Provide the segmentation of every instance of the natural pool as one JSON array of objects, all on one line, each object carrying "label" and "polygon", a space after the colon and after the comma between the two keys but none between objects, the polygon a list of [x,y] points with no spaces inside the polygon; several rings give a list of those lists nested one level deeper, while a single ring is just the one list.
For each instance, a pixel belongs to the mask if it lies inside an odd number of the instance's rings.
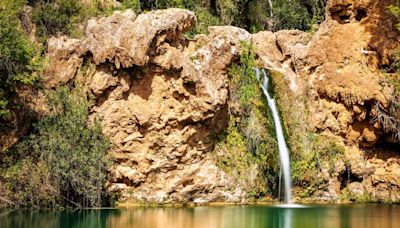
[{"label": "natural pool", "polygon": [[246,228],[259,227],[300,227],[304,228],[321,227],[353,227],[357,228],[380,227],[400,227],[400,205],[368,204],[356,204],[354,205],[343,205],[333,206],[329,205],[319,206],[311,206],[307,208],[284,208],[268,206],[236,206],[214,207],[176,208],[165,208],[161,207],[155,208],[109,209],[102,209],[78,210],[66,212],[41,212],[29,210],[19,211],[1,211],[0,216],[0,227],[26,227],[41,228],[64,227],[83,227],[87,228],[96,227],[114,227],[123,228],[127,227],[150,228],[186,228],[197,227],[202,228],[225,227],[242,227]]}]

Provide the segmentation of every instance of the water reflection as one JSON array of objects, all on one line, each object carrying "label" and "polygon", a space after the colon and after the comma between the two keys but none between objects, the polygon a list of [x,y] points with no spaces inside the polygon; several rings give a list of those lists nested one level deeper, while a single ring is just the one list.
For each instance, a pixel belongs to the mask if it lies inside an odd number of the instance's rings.
[{"label": "water reflection", "polygon": [[78,228],[105,227],[115,227],[122,228],[126,227],[155,228],[188,228],[247,227],[277,227],[281,228],[298,227],[354,227],[358,228],[381,227],[400,227],[400,205],[353,205],[351,206],[324,206],[304,208],[283,208],[273,207],[251,206],[213,207],[179,208],[144,208],[124,209],[80,210],[69,212],[50,212],[24,211],[0,212],[0,227],[32,227],[36,228],[49,227],[74,227]]}]

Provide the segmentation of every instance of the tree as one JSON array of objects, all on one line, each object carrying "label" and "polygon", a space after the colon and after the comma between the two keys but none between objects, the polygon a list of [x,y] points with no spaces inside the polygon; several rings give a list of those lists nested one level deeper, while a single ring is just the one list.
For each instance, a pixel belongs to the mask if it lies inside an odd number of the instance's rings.
[{"label": "tree", "polygon": [[36,0],[34,3],[33,19],[38,28],[38,35],[44,37],[55,35],[61,33],[68,34],[74,23],[78,20],[84,9],[82,4],[80,1],[60,0]]},{"label": "tree", "polygon": [[21,83],[31,84],[37,79],[32,73],[35,69],[34,57],[36,53],[34,47],[22,31],[18,18],[18,14],[23,5],[27,3],[23,0],[2,0],[0,3],[0,80],[0,119],[6,119],[10,118],[10,114],[9,105],[12,103],[9,98],[13,92],[16,84]]},{"label": "tree", "polygon": [[[5,195],[21,206],[46,207],[89,207],[105,205],[105,186],[109,161],[106,153],[109,147],[109,143],[102,134],[100,125],[96,123],[92,125],[88,124],[88,102],[86,96],[77,89],[71,89],[64,87],[60,87],[51,95],[49,104],[51,114],[43,118],[34,126],[33,133],[5,154],[0,163],[0,183],[5,183],[6,188]],[[28,174],[29,178],[25,178]]]}]

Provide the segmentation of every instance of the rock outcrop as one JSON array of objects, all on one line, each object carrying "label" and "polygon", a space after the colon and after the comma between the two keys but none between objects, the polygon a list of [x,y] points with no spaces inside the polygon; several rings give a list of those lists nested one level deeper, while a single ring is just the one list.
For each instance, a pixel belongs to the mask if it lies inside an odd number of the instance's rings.
[{"label": "rock outcrop", "polygon": [[[346,189],[352,194],[368,196],[370,200],[380,201],[385,200],[399,201],[399,186],[396,180],[399,176],[397,167],[400,163],[398,144],[391,147],[381,147],[393,143],[392,133],[386,131],[380,122],[375,120],[381,110],[388,110],[394,101],[394,90],[387,81],[382,69],[388,68],[393,60],[393,52],[399,46],[397,33],[394,28],[395,21],[387,11],[387,7],[394,1],[347,1],[328,1],[326,19],[312,37],[307,33],[296,31],[263,32],[253,35],[261,66],[283,73],[298,100],[305,100],[307,113],[306,120],[314,131],[334,138],[346,148],[345,159],[349,161],[348,165],[337,171],[335,175],[327,173],[321,173],[324,178],[329,180],[329,191],[325,195],[334,200],[340,199],[340,192]],[[294,82],[298,85],[298,91],[292,86]],[[381,156],[387,152],[388,156]],[[359,168],[362,163],[364,168]]]},{"label": "rock outcrop", "polygon": [[217,201],[241,202],[247,198],[239,183],[215,165],[215,155],[211,155],[215,141],[212,135],[220,132],[226,128],[229,120],[227,100],[228,99],[227,68],[241,53],[241,41],[250,41],[250,34],[242,29],[231,27],[211,27],[209,36],[201,35],[194,41],[189,41],[181,35],[196,23],[196,16],[191,11],[176,9],[154,11],[137,16],[133,11],[117,12],[106,18],[89,20],[86,30],[86,36],[79,40],[64,37],[52,38],[48,41],[47,54],[52,62],[45,72],[45,80],[48,88],[53,88],[77,79],[77,75],[83,70],[83,64],[88,64],[83,81],[89,93],[94,96],[95,103],[90,112],[90,119],[101,123],[104,135],[112,142],[111,156],[116,160],[111,169],[108,189],[121,195],[120,200],[135,203],[147,202],[151,203],[186,202],[191,201],[198,203]]}]

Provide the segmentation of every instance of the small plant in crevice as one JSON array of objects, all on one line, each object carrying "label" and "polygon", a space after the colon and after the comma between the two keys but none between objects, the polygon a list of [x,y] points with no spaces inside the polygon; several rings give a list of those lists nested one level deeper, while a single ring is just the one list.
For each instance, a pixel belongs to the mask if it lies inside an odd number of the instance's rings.
[{"label": "small plant in crevice", "polygon": [[44,117],[35,125],[32,133],[18,144],[5,153],[1,159],[0,176],[0,182],[4,190],[2,195],[19,207],[43,207],[47,208],[84,207],[89,207],[106,205],[106,197],[105,186],[109,161],[107,154],[109,143],[102,134],[99,123],[88,125],[88,101],[78,88],[72,89],[65,87],[59,87],[49,98],[50,115]]}]

